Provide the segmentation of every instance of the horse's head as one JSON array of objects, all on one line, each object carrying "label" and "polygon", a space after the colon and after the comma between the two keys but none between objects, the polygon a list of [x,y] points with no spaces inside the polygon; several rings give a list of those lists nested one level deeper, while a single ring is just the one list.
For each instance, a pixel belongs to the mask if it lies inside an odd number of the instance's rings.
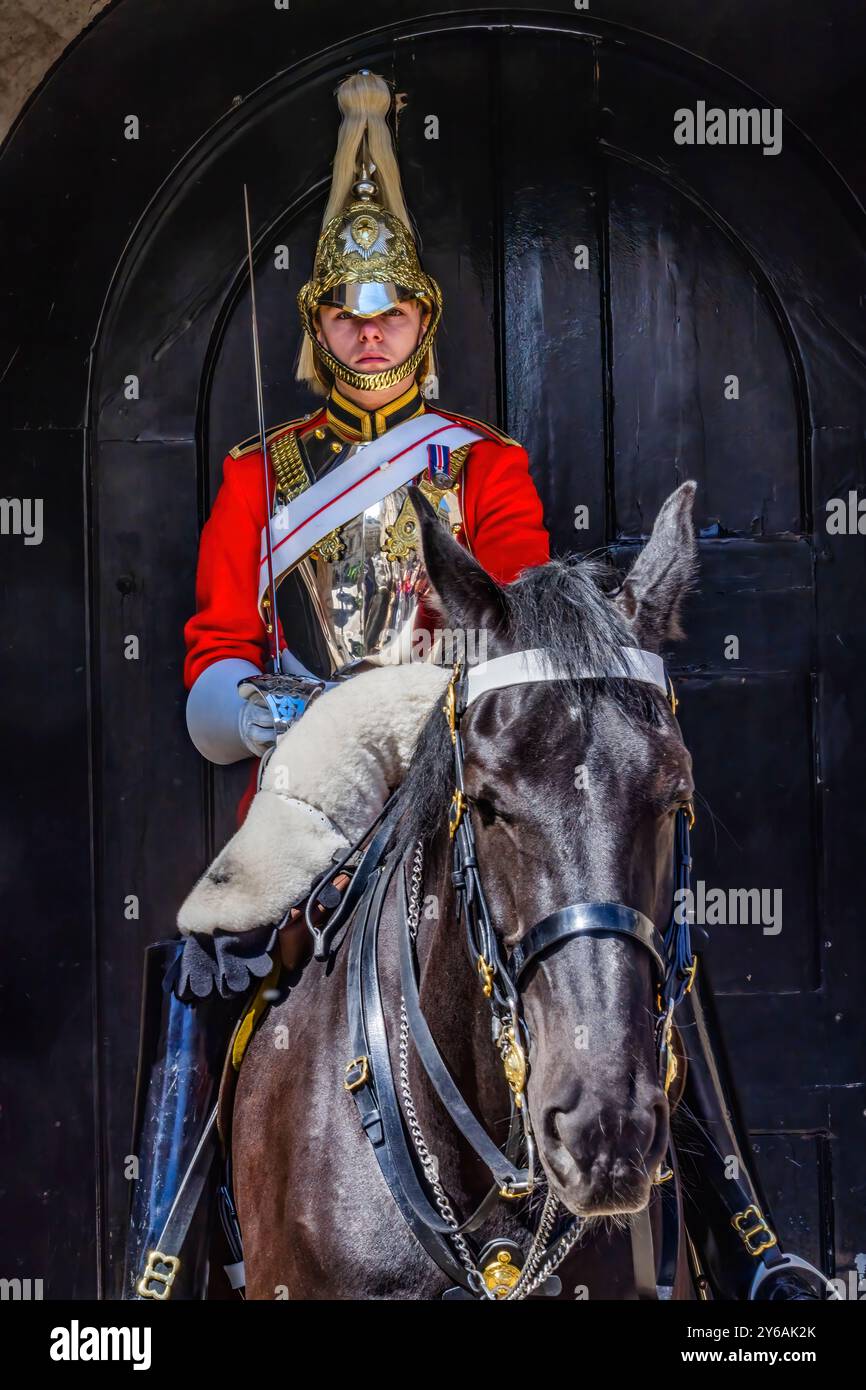
[{"label": "horse's head", "polygon": [[[665,695],[653,685],[623,677],[583,678],[580,671],[616,672],[623,646],[657,653],[678,631],[678,608],[694,570],[696,550],[692,519],[694,484],[685,483],[665,501],[647,545],[618,589],[606,593],[601,567],[584,560],[555,561],[526,572],[503,589],[435,521],[432,508],[415,493],[426,569],[444,628],[485,632],[488,658],[543,647],[567,678],[492,689],[472,702],[461,721],[467,799],[475,834],[480,875],[497,931],[508,949],[517,946],[540,920],[570,904],[607,902],[638,910],[664,931],[671,913],[675,812],[693,797],[690,758]],[[564,941],[539,954],[520,982],[522,1010],[531,1040],[528,1102],[541,1160],[554,1192],[571,1211],[585,1215],[624,1213],[643,1208],[669,1139],[669,1107],[658,1070],[655,1034],[656,987],[651,954],[627,936],[585,934]],[[429,833],[450,793],[451,745],[443,719],[427,727],[406,785],[410,833]]]}]

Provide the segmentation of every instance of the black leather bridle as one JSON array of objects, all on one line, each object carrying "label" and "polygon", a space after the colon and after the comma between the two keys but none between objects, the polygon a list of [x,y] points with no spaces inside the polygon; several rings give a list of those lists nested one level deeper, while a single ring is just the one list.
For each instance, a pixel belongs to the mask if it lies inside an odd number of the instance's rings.
[{"label": "black leather bridle", "polygon": [[[470,951],[493,1010],[507,1010],[515,1044],[524,1052],[523,1069],[525,1073],[530,1038],[519,1012],[519,987],[531,965],[552,949],[581,936],[620,936],[632,939],[649,953],[654,969],[657,991],[658,1018],[656,1022],[660,1073],[667,1093],[676,1071],[671,1044],[672,1022],[675,1009],[692,984],[697,964],[692,948],[688,915],[682,906],[691,880],[690,830],[695,822],[691,802],[678,809],[674,853],[674,897],[669,922],[664,933],[641,911],[615,902],[581,902],[568,905],[541,919],[506,955],[500,936],[495,932],[478,870],[474,832],[468,808],[464,778],[464,749],[460,723],[467,707],[467,676],[457,664],[449,683],[445,706],[454,753],[454,790],[448,818],[452,845],[452,879],[457,890],[459,913],[464,923]],[[667,678],[668,697],[673,714],[677,704],[671,681]],[[527,1047],[519,1041],[522,1033]]]},{"label": "black leather bridle", "polygon": [[[409,1227],[437,1264],[472,1296],[484,1296],[455,1256],[453,1237],[467,1238],[491,1212],[498,1198],[518,1198],[530,1194],[534,1184],[535,1149],[525,1097],[530,1038],[520,1010],[520,987],[530,966],[553,949],[584,935],[619,936],[634,940],[652,959],[657,989],[657,1040],[659,1067],[666,1094],[677,1072],[671,1032],[674,1009],[690,986],[696,969],[686,912],[674,909],[664,934],[640,911],[617,903],[575,903],[542,918],[510,953],[495,930],[479,874],[474,834],[464,786],[464,751],[460,723],[469,702],[468,676],[457,663],[448,685],[445,705],[454,755],[454,790],[449,815],[453,881],[471,960],[492,1009],[492,1034],[504,1068],[511,1099],[511,1121],[504,1151],[494,1143],[470,1110],[436,1046],[421,1007],[410,914],[405,851],[394,851],[382,862],[364,855],[363,890],[349,938],[347,1002],[354,1057],[346,1068],[345,1087],[351,1093],[389,1188]],[[409,1030],[419,1059],[450,1118],[492,1176],[494,1184],[475,1212],[457,1228],[431,1200],[409,1140],[390,1058],[377,963],[378,929],[389,888],[398,875],[397,907],[402,991]],[[663,1188],[664,1238],[660,1273],[657,1281],[648,1216],[640,1213],[633,1238],[636,1272],[646,1296],[656,1296],[657,1287],[672,1288],[679,1248],[678,1206],[673,1181]],[[688,834],[694,819],[690,804],[677,813],[675,848],[675,889],[689,889],[691,861]],[[320,960],[330,953],[333,931],[318,940],[316,954]],[[507,672],[485,688],[502,688],[512,683]],[[555,672],[514,679],[558,679]],[[674,713],[677,704],[669,680],[666,693]],[[373,843],[387,839],[387,824]],[[517,1162],[525,1144],[526,1166]],[[660,1181],[674,1177],[671,1167]],[[592,676],[617,674],[588,672]]]}]

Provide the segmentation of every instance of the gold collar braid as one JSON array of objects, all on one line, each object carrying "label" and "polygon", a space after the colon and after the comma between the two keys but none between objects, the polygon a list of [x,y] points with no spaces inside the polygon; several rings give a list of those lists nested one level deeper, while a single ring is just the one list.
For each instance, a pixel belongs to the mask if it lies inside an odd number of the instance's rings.
[{"label": "gold collar braid", "polygon": [[327,399],[327,422],[338,436],[361,441],[369,441],[380,437],[390,429],[424,411],[425,405],[417,382],[413,379],[406,390],[395,399],[373,410],[368,410],[341,394],[335,383]]}]

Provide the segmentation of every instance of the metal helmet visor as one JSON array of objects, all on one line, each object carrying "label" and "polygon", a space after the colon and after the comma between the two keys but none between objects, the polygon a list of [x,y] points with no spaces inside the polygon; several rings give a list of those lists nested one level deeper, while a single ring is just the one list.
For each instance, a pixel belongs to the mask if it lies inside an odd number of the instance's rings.
[{"label": "metal helmet visor", "polygon": [[375,317],[408,299],[417,299],[426,305],[427,299],[415,291],[391,281],[368,281],[364,282],[342,282],[318,298],[318,305],[325,305],[349,311],[355,316],[361,318]]}]

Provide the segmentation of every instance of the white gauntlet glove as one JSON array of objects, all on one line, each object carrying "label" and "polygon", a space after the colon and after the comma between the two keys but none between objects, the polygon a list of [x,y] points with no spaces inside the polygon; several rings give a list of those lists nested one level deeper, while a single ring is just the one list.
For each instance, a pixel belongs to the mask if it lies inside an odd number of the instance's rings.
[{"label": "white gauntlet glove", "polygon": [[247,749],[255,756],[260,757],[277,741],[273,714],[261,696],[256,692],[241,700],[238,718],[238,729],[241,740]]},{"label": "white gauntlet glove", "polygon": [[238,692],[238,684],[241,679],[261,676],[260,669],[248,661],[236,658],[227,658],[213,663],[202,671],[189,692],[186,709],[187,726],[193,744],[206,759],[219,765],[227,765],[265,751],[267,745],[253,748],[241,731],[241,718],[247,705]]},{"label": "white gauntlet glove", "polygon": [[300,719],[310,705],[327,689],[341,682],[328,682],[313,676],[280,673],[246,678],[239,682],[238,691],[245,704],[239,716],[239,733],[246,746],[260,756],[265,752]]},{"label": "white gauntlet glove", "polygon": [[[186,712],[188,729],[193,743],[202,755],[216,764],[227,765],[252,755],[261,758],[274,744],[279,736],[305,712],[306,706],[324,690],[340,683],[320,681],[310,673],[272,676],[264,674],[250,662],[228,657],[212,664],[201,673],[189,693]],[[274,703],[278,712],[275,720]]]}]

